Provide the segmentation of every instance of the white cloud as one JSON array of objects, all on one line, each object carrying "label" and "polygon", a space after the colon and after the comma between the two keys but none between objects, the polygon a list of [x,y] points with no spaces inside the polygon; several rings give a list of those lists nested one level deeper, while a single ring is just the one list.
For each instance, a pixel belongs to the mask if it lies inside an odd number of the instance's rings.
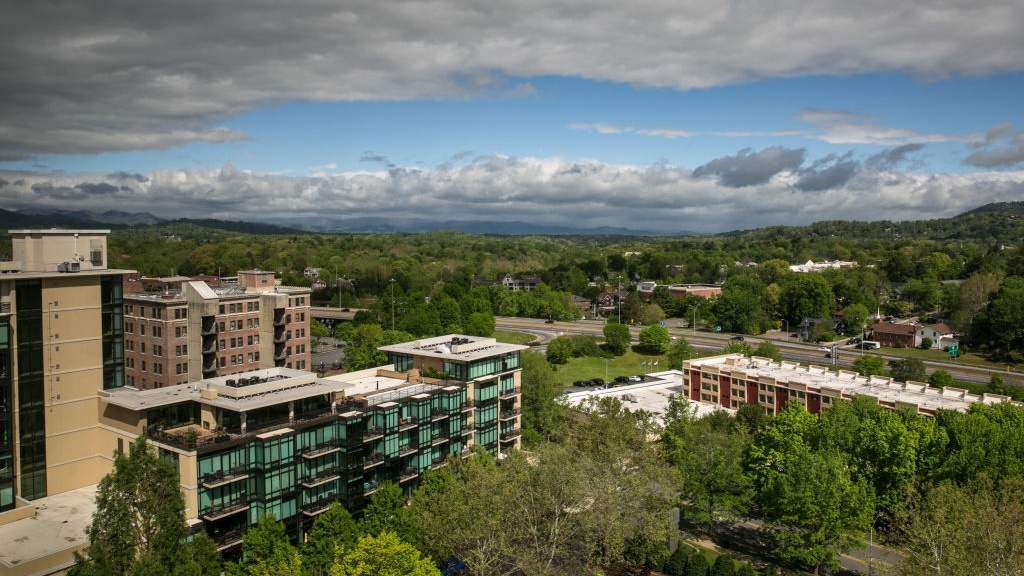
[{"label": "white cloud", "polygon": [[[381,216],[443,220],[515,220],[589,228],[615,226],[658,231],[690,231],[715,232],[782,224],[799,225],[840,217],[858,220],[915,220],[952,216],[990,202],[1019,200],[1024,192],[1024,172],[992,172],[956,175],[912,175],[886,170],[849,171],[849,159],[826,157],[801,170],[775,156],[792,156],[795,151],[771,151],[776,162],[764,178],[748,178],[742,187],[720,183],[717,178],[697,178],[687,168],[665,165],[639,167],[550,158],[487,157],[439,170],[395,167],[375,171],[293,177],[239,170],[229,165],[217,169],[163,170],[145,174],[40,174],[25,172],[0,172],[0,193],[7,209],[28,206],[47,206],[66,209],[77,202],[94,210],[113,209],[151,213],[164,217],[202,217],[255,221]],[[730,171],[745,163],[762,164],[769,161],[764,151],[724,158]],[[890,163],[868,163],[889,168]]]},{"label": "white cloud", "polygon": [[[843,0],[637,1],[579,0],[498,3],[439,0],[426,6],[413,0],[325,2],[321,0],[140,3],[129,0],[83,0],[59,3],[24,2],[4,13],[4,31],[0,40],[0,160],[24,158],[41,153],[74,154],[167,148],[191,141],[222,142],[245,136],[215,128],[218,121],[263,105],[288,101],[345,101],[526,96],[535,90],[519,78],[566,76],[683,90],[753,81],[762,78],[906,71],[927,78],[1019,71],[1024,65],[1024,44],[1018,40],[1024,6],[1017,0],[950,0],[941,4]],[[925,141],[910,133],[839,122],[821,136],[828,141],[896,144]]]},{"label": "white cloud", "polygon": [[887,146],[895,146],[918,143],[951,142],[970,142],[977,137],[948,134],[933,134],[916,132],[911,130],[880,126],[876,117],[848,111],[834,110],[806,109],[799,115],[801,120],[814,124],[819,132],[806,133],[808,137],[834,144],[867,144]]}]

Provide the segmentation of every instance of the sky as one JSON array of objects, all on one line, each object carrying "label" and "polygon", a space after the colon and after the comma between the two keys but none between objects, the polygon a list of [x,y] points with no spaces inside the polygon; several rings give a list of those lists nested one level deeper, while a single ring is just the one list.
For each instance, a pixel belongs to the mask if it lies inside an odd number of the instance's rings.
[{"label": "sky", "polygon": [[0,18],[0,208],[146,212],[160,217],[292,222],[372,216],[401,219],[512,221],[582,228],[610,226],[657,232],[714,232],[830,220],[917,220],[951,217],[987,203],[1024,200],[1024,6],[1019,0],[947,0],[940,2],[817,0],[581,0],[494,2],[479,0],[175,0],[50,0],[5,3]]}]

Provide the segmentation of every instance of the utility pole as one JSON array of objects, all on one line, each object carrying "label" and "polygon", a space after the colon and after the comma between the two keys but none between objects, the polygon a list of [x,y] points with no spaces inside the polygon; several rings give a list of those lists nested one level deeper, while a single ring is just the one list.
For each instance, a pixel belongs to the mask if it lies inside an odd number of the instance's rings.
[{"label": "utility pole", "polygon": [[394,286],[395,278],[390,278],[389,282],[391,289],[391,328],[393,332],[395,329],[395,303]]}]

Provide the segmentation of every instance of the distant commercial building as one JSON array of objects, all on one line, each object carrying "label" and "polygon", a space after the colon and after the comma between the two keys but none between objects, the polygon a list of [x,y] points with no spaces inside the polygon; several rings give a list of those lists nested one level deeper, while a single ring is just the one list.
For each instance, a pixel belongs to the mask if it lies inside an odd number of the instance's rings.
[{"label": "distant commercial building", "polygon": [[187,384],[148,390],[126,388],[101,392],[101,411],[105,423],[131,436],[145,433],[161,454],[177,461],[189,522],[209,533],[222,551],[238,547],[246,530],[269,512],[284,522],[293,536],[300,537],[332,502],[340,502],[356,515],[361,512],[381,481],[391,480],[411,492],[425,470],[440,466],[450,457],[465,457],[474,445],[496,455],[520,447],[520,352],[525,346],[502,344],[491,338],[452,335],[383,347],[391,365],[320,379],[315,373],[280,367],[201,379]]},{"label": "distant commercial building", "polygon": [[[671,297],[678,299],[688,296],[698,296],[706,299],[710,299],[721,295],[722,285],[710,284],[674,284],[670,285],[664,285],[667,289]],[[655,282],[637,282],[637,291],[641,298],[646,301],[650,301],[653,292],[659,285]]]},{"label": "distant commercial building", "polygon": [[863,396],[873,397],[880,406],[891,409],[908,408],[919,414],[933,415],[939,409],[966,411],[974,403],[988,404],[1012,401],[1008,396],[989,394],[978,395],[954,387],[932,388],[924,383],[894,381],[890,378],[875,376],[868,378],[853,372],[841,370],[837,373],[820,366],[804,366],[794,362],[776,362],[763,358],[747,358],[737,353],[683,361],[683,389],[690,400],[721,405],[736,410],[744,404],[753,403],[760,406],[769,414],[776,414],[787,402],[796,401],[804,405],[808,412],[815,414],[833,405],[837,400]]},{"label": "distant commercial building", "polygon": [[212,377],[275,367],[310,369],[310,288],[278,286],[273,272],[252,270],[238,272],[237,281],[212,286],[205,281],[176,277],[161,285],[149,283],[150,291],[127,294],[124,299],[125,374],[127,385],[141,389],[160,388]]},{"label": "distant commercial building", "polygon": [[809,260],[802,264],[792,265],[788,266],[790,271],[801,273],[818,272],[831,269],[839,269],[857,266],[857,263],[852,261],[830,261],[816,262]]}]

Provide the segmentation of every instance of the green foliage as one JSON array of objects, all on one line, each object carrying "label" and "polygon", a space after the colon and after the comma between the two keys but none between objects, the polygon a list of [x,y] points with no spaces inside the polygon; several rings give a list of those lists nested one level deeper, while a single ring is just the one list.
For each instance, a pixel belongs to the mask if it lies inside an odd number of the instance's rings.
[{"label": "green foliage", "polygon": [[671,339],[667,328],[657,325],[644,327],[639,334],[639,344],[641,349],[644,353],[657,354],[664,354],[667,350],[671,342]]},{"label": "green foliage", "polygon": [[693,552],[693,550],[687,546],[683,545],[679,545],[669,558],[665,564],[663,570],[667,576],[684,576],[686,567]]},{"label": "green foliage", "polygon": [[389,531],[385,531],[376,536],[369,535],[360,538],[354,547],[344,549],[330,571],[330,576],[436,576],[438,571],[429,557],[424,558],[416,548],[401,539],[395,534]]},{"label": "green foliage", "polygon": [[697,357],[695,350],[685,338],[679,338],[670,347],[667,354],[668,367],[674,369],[679,369],[684,361]]},{"label": "green foliage", "polygon": [[234,569],[234,573],[246,576],[303,576],[299,554],[289,541],[284,524],[270,514],[265,517],[244,536],[242,545],[243,559]]},{"label": "green foliage", "polygon": [[876,355],[866,354],[855,359],[852,364],[853,370],[862,376],[868,377],[876,375],[882,376],[886,375],[886,367],[885,360],[881,357]]},{"label": "green foliage", "polygon": [[708,576],[709,572],[709,566],[706,557],[700,553],[696,553],[689,557],[685,571],[685,576]]},{"label": "green foliage", "polygon": [[944,370],[939,369],[934,371],[928,378],[928,382],[931,387],[941,388],[954,385],[955,381],[950,373]]},{"label": "green foliage", "polygon": [[564,364],[573,356],[574,347],[572,341],[569,337],[560,337],[550,340],[547,345],[546,356],[548,362],[553,365]]},{"label": "green foliage", "polygon": [[743,356],[750,357],[754,355],[754,351],[750,344],[744,341],[743,342],[731,341],[721,351],[722,354],[742,354]]},{"label": "green foliage", "polygon": [[306,576],[325,576],[335,562],[338,547],[349,548],[354,547],[360,534],[358,526],[349,513],[343,506],[335,502],[323,513],[318,516],[309,532],[305,543],[300,549],[301,563]]},{"label": "green foliage", "polygon": [[347,367],[349,371],[356,371],[383,365],[386,361],[386,354],[377,349],[384,343],[384,332],[378,324],[361,324],[354,329],[347,340],[344,348]]},{"label": "green foliage", "polygon": [[816,318],[829,317],[833,311],[834,299],[831,287],[823,276],[819,274],[793,274],[788,276],[782,284],[779,299],[780,310],[783,316],[796,323],[805,318]]},{"label": "green foliage", "polygon": [[409,536],[410,532],[408,513],[406,507],[406,497],[402,489],[397,483],[385,480],[379,483],[376,491],[374,492],[359,524],[360,529],[364,535],[376,536],[386,531],[396,533],[402,538]]},{"label": "green foliage", "polygon": [[777,362],[781,362],[782,358],[781,350],[775,344],[766,340],[759,343],[757,347],[753,352],[754,356],[765,358],[769,358]]},{"label": "green foliage", "polygon": [[890,374],[894,380],[906,382],[907,381],[915,381],[920,382],[926,380],[926,371],[924,363],[921,359],[915,358],[903,358],[892,362],[890,369]]},{"label": "green foliage", "polygon": [[625,324],[609,323],[603,327],[603,333],[605,340],[605,346],[610,352],[616,355],[622,355],[630,345],[632,338],[629,328]]},{"label": "green foliage", "polygon": [[550,366],[539,353],[525,351],[520,354],[521,374],[522,439],[524,445],[531,446],[553,437],[565,428],[568,412],[566,405],[559,401],[561,394]]},{"label": "green foliage", "polygon": [[178,563],[191,563],[203,574],[214,573],[203,555],[202,541],[193,546],[182,544],[187,533],[184,512],[184,502],[179,483],[179,476],[173,463],[159,458],[149,447],[145,438],[140,436],[131,446],[128,455],[115,453],[113,470],[99,482],[96,499],[96,512],[87,531],[89,542],[84,554],[75,556],[75,565],[69,573],[75,576],[98,574],[133,574],[145,569],[167,570]]},{"label": "green foliage", "polygon": [[734,576],[735,572],[735,567],[732,558],[727,554],[720,554],[715,560],[709,572],[709,576]]}]

